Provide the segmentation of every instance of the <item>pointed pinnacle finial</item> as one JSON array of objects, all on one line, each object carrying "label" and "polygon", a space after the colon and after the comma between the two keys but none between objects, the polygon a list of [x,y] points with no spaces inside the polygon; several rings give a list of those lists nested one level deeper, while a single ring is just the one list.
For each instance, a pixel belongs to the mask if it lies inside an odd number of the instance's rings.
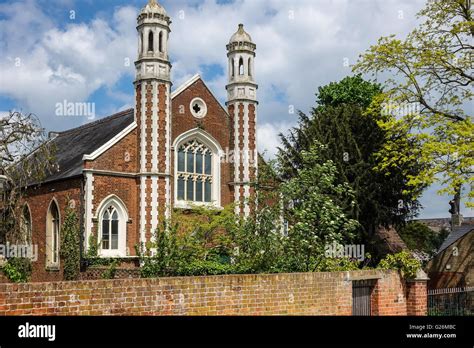
[{"label": "pointed pinnacle finial", "polygon": [[157,4],[156,0],[149,0],[149,5],[152,6],[152,7],[157,5]]}]

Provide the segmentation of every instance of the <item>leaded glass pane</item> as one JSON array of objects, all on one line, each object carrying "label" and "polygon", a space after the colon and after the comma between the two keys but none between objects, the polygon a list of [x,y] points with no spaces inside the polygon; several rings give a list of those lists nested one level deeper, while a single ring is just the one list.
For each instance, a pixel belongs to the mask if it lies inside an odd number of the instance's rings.
[{"label": "leaded glass pane", "polygon": [[198,151],[196,154],[196,173],[198,174],[202,174],[203,172],[203,156],[201,151]]},{"label": "leaded glass pane", "polygon": [[185,152],[182,150],[181,149],[178,153],[178,171],[183,172],[185,171]]},{"label": "leaded glass pane", "polygon": [[183,200],[185,199],[184,194],[185,181],[184,180],[181,176],[179,179],[178,177],[178,189],[177,193],[178,197],[179,200]]},{"label": "leaded glass pane", "polygon": [[208,179],[205,183],[205,202],[211,202],[211,183]]},{"label": "leaded glass pane", "polygon": [[207,175],[211,175],[211,168],[212,164],[211,159],[211,155],[210,153],[206,153],[205,158],[205,174]]},{"label": "leaded glass pane", "polygon": [[186,171],[189,173],[194,173],[194,154],[192,152],[188,152],[187,155],[187,166]]},{"label": "leaded glass pane", "polygon": [[109,249],[109,222],[110,220],[103,219],[102,224],[102,249]]},{"label": "leaded glass pane", "polygon": [[198,179],[196,182],[196,201],[201,202],[203,201],[203,184],[202,179]]},{"label": "leaded glass pane", "polygon": [[194,200],[194,183],[192,179],[193,178],[188,178],[187,184],[186,195],[186,199],[192,201]]},{"label": "leaded glass pane", "polygon": [[118,249],[118,220],[112,220],[111,223],[112,230],[111,233],[111,249],[115,249],[114,250]]}]

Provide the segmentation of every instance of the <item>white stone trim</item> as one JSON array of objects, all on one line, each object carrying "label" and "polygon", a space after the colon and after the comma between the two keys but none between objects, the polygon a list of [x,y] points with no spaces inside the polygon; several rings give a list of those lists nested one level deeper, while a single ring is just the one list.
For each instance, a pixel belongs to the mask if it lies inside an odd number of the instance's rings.
[{"label": "white stone trim", "polygon": [[170,84],[166,84],[166,104],[165,108],[166,116],[166,127],[165,134],[166,132],[165,145],[166,150],[165,157],[166,162],[165,167],[165,173],[168,175],[165,179],[165,205],[166,203],[165,212],[165,218],[167,219],[171,218],[171,188],[170,184],[169,175],[171,170],[170,166],[171,158],[171,127],[172,127],[170,118],[171,116],[171,107],[172,107],[170,95]]},{"label": "white stone trim", "polygon": [[[152,145],[151,149],[152,153],[152,172],[158,172],[159,156],[159,119],[159,84],[155,81],[153,81],[152,84],[153,93],[152,98],[152,132],[151,136],[152,140]],[[158,224],[158,177],[154,175],[150,178],[151,192],[151,203],[150,222],[152,236]]]},{"label": "white stone trim", "polygon": [[159,95],[158,84],[155,80],[152,83],[152,132],[151,136],[152,140],[152,145],[151,149],[152,153],[152,171],[158,171],[158,133],[159,125],[158,120],[159,116],[158,111],[158,101]]},{"label": "white stone trim", "polygon": [[[96,212],[96,218],[98,222],[98,235],[97,233],[99,244],[99,255],[102,257],[122,257],[127,256],[126,239],[127,241],[127,225],[129,218],[128,212],[125,204],[118,196],[114,195],[108,195],[99,205],[99,207]],[[118,246],[118,250],[102,250],[101,240],[102,234],[102,217],[104,212],[111,204],[117,211],[119,215],[119,225]]]},{"label": "white stone trim", "polygon": [[247,217],[250,215],[250,209],[248,200],[250,199],[250,187],[248,183],[250,180],[250,164],[249,141],[249,102],[243,103],[244,107],[244,125],[243,130],[244,134],[243,155],[244,155],[243,162],[243,181],[247,184],[244,184],[244,216]]},{"label": "white stone trim", "polygon": [[[189,108],[191,113],[195,118],[200,119],[204,118],[207,114],[207,110],[208,111],[206,102],[201,98],[199,97],[195,97],[190,101]],[[202,108],[203,109],[202,114],[198,114],[194,111],[193,106],[194,103],[200,104]]]},{"label": "white stone trim", "polygon": [[244,135],[243,133],[244,138],[243,149],[243,168],[244,166],[243,181],[245,182],[249,182],[250,180],[249,162],[250,160],[249,155],[249,103],[243,103],[244,107],[244,116],[243,129]]},{"label": "white stone trim", "polygon": [[89,250],[89,240],[92,233],[93,219],[92,221],[93,215],[93,202],[94,178],[93,173],[89,172],[85,172],[85,210],[84,214],[85,230],[85,251]]},{"label": "white stone trim", "polygon": [[[234,103],[234,182],[237,183],[241,181],[239,176],[240,170],[240,161],[239,126],[239,103]],[[240,214],[240,185],[234,184],[234,203],[236,204],[235,209],[235,214]]]},{"label": "white stone trim", "polygon": [[[45,263],[46,269],[51,269],[55,270],[59,269],[61,260],[60,253],[61,249],[60,244],[61,246],[61,238],[62,220],[60,206],[56,198],[54,196],[50,202],[46,214],[46,222],[45,226],[46,230],[45,250],[46,248]],[[58,211],[59,219],[58,244],[57,249],[58,247],[58,258],[56,263],[52,261],[53,251],[52,245],[53,235],[52,227],[50,218],[51,212],[51,208],[53,201],[56,206]]]},{"label": "white stone trim", "polygon": [[140,161],[141,172],[146,172],[146,144],[147,146],[146,139],[146,96],[147,84],[145,81],[141,86],[141,113],[140,117],[141,119],[140,152],[141,156]]},{"label": "white stone trim", "polygon": [[137,127],[137,123],[134,121],[129,125],[117,134],[111,139],[100,147],[90,154],[86,154],[83,156],[83,160],[94,160],[96,159],[105,152],[116,144],[131,132]]},{"label": "white stone trim", "polygon": [[140,222],[139,226],[140,230],[140,243],[146,244],[146,233],[145,229],[146,223],[146,180],[147,180],[146,176],[141,176],[140,179]]},{"label": "white stone trim", "polygon": [[201,77],[199,74],[195,74],[195,75],[185,82],[179,87],[171,94],[171,98],[173,99],[181,93],[198,80],[202,78]]},{"label": "white stone trim", "polygon": [[211,202],[190,202],[178,200],[177,195],[177,175],[174,175],[174,184],[175,188],[174,193],[174,206],[178,208],[191,208],[193,205],[198,206],[206,206],[216,208],[221,208],[221,156],[223,153],[223,149],[217,140],[208,133],[199,128],[194,128],[179,135],[173,142],[173,148],[175,149],[174,162],[174,171],[177,172],[178,164],[178,149],[180,144],[192,139],[197,139],[206,145],[212,152],[212,176],[213,180],[212,185],[212,197]]},{"label": "white stone trim", "polygon": [[152,236],[158,226],[158,195],[159,197],[158,188],[158,182],[159,178],[156,176],[152,176],[151,179],[151,186],[152,190],[151,195],[151,215],[150,220]]}]

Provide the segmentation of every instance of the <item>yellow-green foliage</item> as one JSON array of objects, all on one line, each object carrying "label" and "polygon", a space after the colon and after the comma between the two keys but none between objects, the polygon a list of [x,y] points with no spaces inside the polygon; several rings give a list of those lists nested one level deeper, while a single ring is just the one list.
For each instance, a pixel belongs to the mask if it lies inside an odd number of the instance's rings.
[{"label": "yellow-green foliage", "polygon": [[[384,160],[379,169],[388,171],[415,158],[423,163],[423,169],[417,176],[408,176],[408,183],[415,188],[419,183],[430,184],[438,182],[443,186],[439,193],[455,194],[461,186],[470,188],[465,195],[467,206],[472,206],[474,177],[471,172],[474,165],[474,125],[472,121],[472,101],[474,97],[474,76],[472,72],[474,52],[472,44],[474,37],[473,11],[468,0],[429,0],[424,9],[417,14],[424,21],[403,40],[398,39],[393,36],[380,38],[377,44],[370,47],[360,58],[354,68],[355,72],[376,74],[380,72],[386,72],[395,77],[384,81],[389,87],[378,102],[397,106],[410,105],[417,108],[397,116],[388,117],[380,121],[380,126],[388,132],[389,140],[379,155]],[[410,134],[408,140],[401,135]]]}]

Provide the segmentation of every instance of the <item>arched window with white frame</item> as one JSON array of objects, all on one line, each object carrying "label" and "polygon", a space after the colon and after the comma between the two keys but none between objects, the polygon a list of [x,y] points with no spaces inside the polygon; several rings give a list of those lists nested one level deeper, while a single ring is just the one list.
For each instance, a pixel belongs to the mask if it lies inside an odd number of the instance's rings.
[{"label": "arched window with white frame", "polygon": [[29,208],[27,204],[23,205],[22,214],[20,225],[21,233],[21,241],[29,246],[32,242],[32,224],[31,213]]},{"label": "arched window with white frame", "polygon": [[217,141],[204,131],[200,129],[194,129],[183,134],[176,139],[174,147],[175,151],[175,207],[182,208],[188,208],[195,205],[214,207],[220,207],[220,154],[222,150]]},{"label": "arched window with white frame", "polygon": [[46,264],[47,268],[59,268],[60,261],[59,257],[60,243],[60,217],[59,208],[57,203],[54,199],[50,204],[47,215],[46,232]]},{"label": "arched window with white frame", "polygon": [[119,198],[115,196],[110,196],[101,203],[98,212],[98,227],[99,255],[105,257],[123,257],[127,256],[126,244],[127,230],[128,214],[125,206]]}]

